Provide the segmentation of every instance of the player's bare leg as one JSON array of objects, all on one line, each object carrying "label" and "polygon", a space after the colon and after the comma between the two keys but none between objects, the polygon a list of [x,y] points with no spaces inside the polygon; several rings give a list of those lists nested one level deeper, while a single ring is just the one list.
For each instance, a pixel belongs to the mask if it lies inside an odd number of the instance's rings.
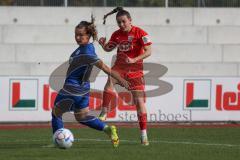
[{"label": "player's bare leg", "polygon": [[132,94],[134,98],[134,102],[136,106],[137,110],[139,124],[141,132],[141,144],[145,146],[148,146],[149,144],[147,133],[147,112],[144,99],[145,99],[145,95],[144,91],[132,91]]}]

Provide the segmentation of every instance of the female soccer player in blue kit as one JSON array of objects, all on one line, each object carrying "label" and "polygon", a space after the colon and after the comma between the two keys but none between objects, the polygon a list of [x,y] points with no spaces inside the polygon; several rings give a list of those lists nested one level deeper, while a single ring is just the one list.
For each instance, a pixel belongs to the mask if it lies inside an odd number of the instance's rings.
[{"label": "female soccer player in blue kit", "polygon": [[104,71],[107,74],[111,76],[116,79],[121,86],[128,88],[128,82],[119,76],[119,74],[113,71],[100,60],[95,53],[95,49],[93,44],[89,42],[91,37],[95,40],[97,40],[97,33],[96,28],[94,24],[94,20],[92,17],[92,22],[82,21],[76,26],[75,31],[75,39],[79,47],[74,51],[70,57],[69,62],[69,66],[67,74],[63,88],[59,91],[54,104],[55,105],[52,111],[52,125],[53,133],[57,130],[64,127],[63,126],[62,116],[64,112],[74,111],[75,119],[80,123],[89,127],[100,131],[104,131],[111,139],[113,146],[116,147],[119,145],[119,139],[117,134],[117,130],[115,126],[109,126],[105,123],[99,120],[97,117],[89,115],[88,112],[90,85],[89,79],[92,69],[93,65]]}]

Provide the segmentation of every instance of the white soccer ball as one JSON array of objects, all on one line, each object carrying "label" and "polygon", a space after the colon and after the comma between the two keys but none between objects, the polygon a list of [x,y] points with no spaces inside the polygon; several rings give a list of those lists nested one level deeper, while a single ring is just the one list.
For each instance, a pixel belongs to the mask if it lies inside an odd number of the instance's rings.
[{"label": "white soccer ball", "polygon": [[62,149],[67,149],[71,147],[74,141],[74,137],[71,131],[70,130],[65,128],[60,128],[62,129],[58,129],[54,134],[53,137],[53,141],[55,145],[56,146]]}]

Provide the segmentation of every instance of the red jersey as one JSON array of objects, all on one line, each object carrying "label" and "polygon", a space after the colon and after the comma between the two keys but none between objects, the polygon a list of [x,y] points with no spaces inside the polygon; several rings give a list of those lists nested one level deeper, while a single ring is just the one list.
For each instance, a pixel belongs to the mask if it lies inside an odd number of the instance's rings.
[{"label": "red jersey", "polygon": [[113,33],[109,41],[109,43],[113,43],[117,44],[117,58],[115,64],[116,65],[120,66],[122,68],[126,67],[131,68],[133,69],[137,67],[139,71],[143,69],[143,62],[144,61],[140,60],[134,64],[130,64],[126,62],[127,58],[127,57],[134,58],[144,53],[143,47],[152,44],[150,40],[149,39],[148,34],[143,30],[138,27],[134,26],[132,26],[132,28],[130,32],[125,32],[119,29]]}]

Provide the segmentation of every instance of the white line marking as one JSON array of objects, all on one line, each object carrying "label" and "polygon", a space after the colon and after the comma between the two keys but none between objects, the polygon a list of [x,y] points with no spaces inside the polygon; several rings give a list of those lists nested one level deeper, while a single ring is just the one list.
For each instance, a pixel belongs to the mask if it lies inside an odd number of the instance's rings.
[{"label": "white line marking", "polygon": [[[193,145],[199,145],[210,146],[214,146],[231,147],[240,147],[240,145],[238,144],[229,144],[213,143],[207,143],[199,142],[183,141],[175,141],[159,140],[151,140],[148,142],[153,143],[159,143],[172,144],[176,144]],[[75,139],[75,141],[93,141],[104,142],[108,142],[111,140],[99,139],[92,139],[82,138],[80,139]],[[121,140],[120,138],[120,142],[136,143],[140,143],[140,141],[132,140],[123,140],[125,139]]]},{"label": "white line marking", "polygon": [[[177,144],[190,145],[194,145],[211,146],[228,147],[239,147],[240,149],[240,144],[233,144],[215,143],[208,143],[200,142],[182,141],[178,141],[160,140],[151,140],[148,142],[152,143],[156,143],[171,144]],[[20,142],[24,143],[31,142],[48,142],[52,140],[50,139],[30,139],[26,140],[18,139],[14,139],[16,140],[0,141],[1,142],[7,142],[11,143],[12,142],[16,142],[20,143]],[[76,142],[85,141],[105,142],[110,142],[110,140],[106,139],[100,139],[82,138],[75,138],[75,140]],[[140,141],[134,140],[120,139],[120,142],[133,143],[140,143]],[[50,148],[54,146],[51,144],[42,146],[43,147]]]}]

